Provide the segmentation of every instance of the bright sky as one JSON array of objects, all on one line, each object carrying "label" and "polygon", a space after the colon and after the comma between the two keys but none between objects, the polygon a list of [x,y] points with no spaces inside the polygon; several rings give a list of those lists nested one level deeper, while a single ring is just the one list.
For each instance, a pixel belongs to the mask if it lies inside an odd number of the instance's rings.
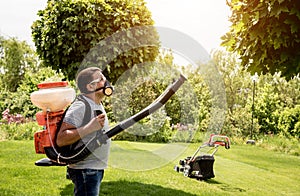
[{"label": "bright sky", "polygon": [[[196,40],[209,52],[213,49],[217,48],[221,42],[220,37],[227,32],[230,24],[228,20],[230,13],[228,6],[226,6],[226,0],[145,0],[149,9],[152,13],[152,16],[157,26],[171,28],[186,34]],[[16,37],[20,40],[26,40],[30,45],[34,45],[31,38],[31,25],[37,18],[37,11],[45,8],[47,0],[0,0],[0,35],[5,36]]]}]

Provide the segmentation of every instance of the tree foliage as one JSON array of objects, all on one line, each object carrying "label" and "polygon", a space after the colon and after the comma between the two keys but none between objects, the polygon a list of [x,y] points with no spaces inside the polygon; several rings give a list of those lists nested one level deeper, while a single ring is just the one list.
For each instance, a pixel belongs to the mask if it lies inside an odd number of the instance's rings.
[{"label": "tree foliage", "polygon": [[254,137],[265,134],[283,134],[286,136],[290,135],[299,138],[299,126],[300,120],[299,116],[300,94],[300,79],[299,75],[287,80],[278,72],[274,74],[267,73],[259,76],[255,86],[250,73],[242,67],[241,62],[236,60],[237,59],[235,55],[229,52],[219,51],[215,51],[213,54],[213,59],[221,74],[223,76],[226,89],[227,105],[227,112],[222,133],[230,135],[246,137],[250,135],[251,129]]},{"label": "tree foliage", "polygon": [[38,90],[37,84],[42,82],[46,82],[61,81],[64,77],[62,73],[58,73],[50,68],[43,67],[37,72],[31,70],[27,70],[24,75],[24,77],[20,83],[19,87],[17,88],[16,92],[10,92],[4,89],[1,89],[0,100],[0,110],[3,111],[9,109],[11,114],[20,114],[25,117],[34,117],[36,112],[40,111],[40,109],[33,105],[30,99],[30,94],[33,92]]},{"label": "tree foliage", "polygon": [[232,0],[227,2],[233,12],[230,18],[232,24],[230,30],[227,34],[222,37],[223,41],[222,45],[227,47],[230,50],[238,53],[242,61],[242,65],[249,68],[253,72],[274,74],[276,72],[281,71],[282,75],[287,77],[288,79],[300,72],[300,1],[296,0]]},{"label": "tree foliage", "polygon": [[24,77],[25,72],[28,70],[36,71],[38,64],[38,60],[36,55],[33,49],[24,41],[20,41],[15,38],[11,38],[7,39],[0,37],[0,78],[2,87],[12,92],[16,91],[19,85]]},{"label": "tree foliage", "polygon": [[[87,53],[101,41],[117,32],[133,27],[148,25],[153,25],[153,21],[151,18],[151,14],[147,8],[143,0],[132,1],[130,0],[71,0],[49,0],[46,8],[38,12],[39,19],[32,24],[32,33],[37,52],[46,65],[51,67],[55,70],[61,69],[65,76],[70,80],[74,79],[76,73]],[[116,81],[119,76],[126,70],[135,64],[154,60],[158,52],[158,47],[154,46],[147,46],[133,49],[123,54],[119,54],[118,48],[114,47],[116,45],[123,47],[130,45],[132,40],[137,41],[135,35],[128,33],[126,38],[122,37],[118,39],[112,40],[112,47],[107,49],[106,53],[113,53],[119,56],[109,63],[105,56],[95,56],[97,63],[101,62],[107,69],[103,72],[112,82]],[[153,39],[157,40],[157,34],[152,34],[145,29],[141,29],[137,34],[144,40]],[[105,41],[100,47],[109,45]]]},{"label": "tree foliage", "polygon": [[252,93],[253,91],[250,73],[245,70],[240,64],[235,55],[231,53],[223,51],[214,51],[213,55],[213,59],[224,80],[226,95],[227,110],[223,130],[222,128],[222,133],[229,135],[242,136],[247,136],[250,134],[250,130],[253,130],[254,134],[258,133],[258,127],[256,122],[253,123],[253,128],[251,120],[252,113],[251,109],[252,101]]},{"label": "tree foliage", "polygon": [[[255,118],[257,119],[260,126],[260,133],[266,133],[291,135],[296,136],[296,134],[292,134],[293,130],[295,124],[300,122],[300,118],[296,118],[299,116],[299,109],[292,109],[299,107],[300,103],[300,77],[298,76],[292,78],[288,81],[281,76],[281,73],[276,73],[272,75],[271,74],[261,75],[258,82],[257,89],[255,105]],[[288,121],[287,118],[291,118],[289,117],[294,116],[292,121]],[[283,121],[286,123],[283,127]],[[299,130],[297,136],[299,139]]]}]

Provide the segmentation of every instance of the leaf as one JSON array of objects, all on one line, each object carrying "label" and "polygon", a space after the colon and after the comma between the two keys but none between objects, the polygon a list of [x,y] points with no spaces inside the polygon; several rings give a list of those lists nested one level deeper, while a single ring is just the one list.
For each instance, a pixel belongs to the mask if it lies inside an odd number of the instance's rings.
[{"label": "leaf", "polygon": [[273,43],[273,46],[275,50],[279,49],[281,45],[281,42],[277,39],[275,39]]}]

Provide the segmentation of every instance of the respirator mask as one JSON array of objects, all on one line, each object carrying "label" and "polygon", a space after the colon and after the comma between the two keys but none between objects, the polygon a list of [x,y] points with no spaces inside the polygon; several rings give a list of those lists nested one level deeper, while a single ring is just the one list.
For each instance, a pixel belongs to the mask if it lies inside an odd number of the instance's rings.
[{"label": "respirator mask", "polygon": [[114,90],[112,86],[110,84],[108,80],[106,80],[103,87],[98,88],[93,92],[96,92],[102,90],[103,90],[104,95],[109,96],[111,96],[112,95]]}]

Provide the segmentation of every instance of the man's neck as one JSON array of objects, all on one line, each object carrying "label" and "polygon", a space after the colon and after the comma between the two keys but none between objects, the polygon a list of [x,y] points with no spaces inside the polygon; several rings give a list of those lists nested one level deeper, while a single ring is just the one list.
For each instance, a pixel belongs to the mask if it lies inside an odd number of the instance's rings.
[{"label": "man's neck", "polygon": [[100,97],[97,97],[95,93],[92,93],[88,94],[84,94],[84,96],[92,100],[97,104],[99,105],[100,103],[101,105],[102,99],[98,98]]}]

